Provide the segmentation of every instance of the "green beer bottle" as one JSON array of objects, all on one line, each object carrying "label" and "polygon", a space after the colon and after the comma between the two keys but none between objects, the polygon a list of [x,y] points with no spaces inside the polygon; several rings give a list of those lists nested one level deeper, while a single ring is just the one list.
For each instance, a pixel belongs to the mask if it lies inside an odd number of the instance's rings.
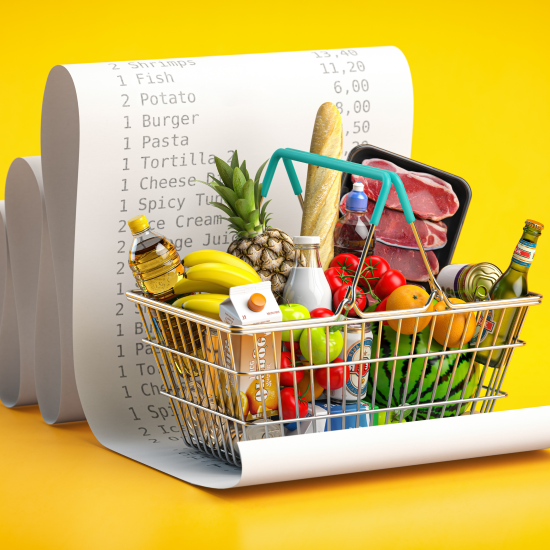
[{"label": "green beer bottle", "polygon": [[[527,275],[534,256],[538,239],[544,226],[540,223],[533,220],[526,220],[522,236],[514,251],[510,265],[506,271],[496,282],[490,291],[490,300],[512,299],[526,296],[528,292]],[[480,347],[506,344],[519,312],[517,308],[500,309],[490,311],[487,317],[480,343]],[[495,367],[499,365],[507,350],[503,349],[493,350],[489,367]],[[487,351],[479,351],[476,356],[476,362],[486,365],[491,350]],[[504,310],[505,311],[496,341],[493,345],[494,334]],[[478,324],[482,322],[483,317],[480,313]],[[471,345],[475,344],[474,338]]]}]

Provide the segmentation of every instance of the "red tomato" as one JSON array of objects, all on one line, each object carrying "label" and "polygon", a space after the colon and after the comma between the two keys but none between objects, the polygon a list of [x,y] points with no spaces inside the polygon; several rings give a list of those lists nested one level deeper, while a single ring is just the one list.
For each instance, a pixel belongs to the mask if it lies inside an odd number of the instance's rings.
[{"label": "red tomato", "polygon": [[[349,366],[342,365],[340,366],[334,366],[329,368],[330,372],[330,389],[334,390],[342,388],[344,384],[348,381],[350,374]],[[327,368],[322,368],[315,371],[315,378],[318,384],[325,389],[328,389],[327,378]],[[343,362],[343,359],[337,358],[332,363]],[[345,372],[345,381],[344,378],[344,370]]]},{"label": "red tomato", "polygon": [[[386,310],[386,308],[388,297],[386,297],[376,306],[375,311],[376,312],[385,312]],[[389,324],[386,320],[385,322],[384,320],[383,325],[389,325]]]},{"label": "red tomato", "polygon": [[[336,291],[333,296],[333,304],[335,309],[337,309],[340,303],[344,299],[347,289],[352,285],[345,285]],[[364,310],[367,302],[367,298],[364,290],[357,286],[356,303],[359,309],[362,311]],[[348,312],[347,316],[352,317],[357,316],[356,312],[353,309]]]},{"label": "red tomato", "polygon": [[342,269],[333,267],[326,270],[325,272],[325,276],[330,287],[332,293],[336,292],[339,288],[345,284],[352,284],[354,274],[346,274]]},{"label": "red tomato", "polygon": [[[294,386],[293,375],[292,371],[285,373],[280,373],[280,385],[285,386]],[[288,352],[281,352],[281,368],[292,368],[292,363],[291,354]],[[304,371],[295,371],[297,384],[301,381],[304,375]]]},{"label": "red tomato", "polygon": [[374,290],[381,277],[390,269],[389,263],[383,258],[376,256],[370,256],[365,259],[362,273],[359,282],[360,285],[367,290]]},{"label": "red tomato", "polygon": [[353,254],[347,253],[342,253],[334,257],[330,264],[330,268],[341,268],[345,271],[352,271],[354,274],[357,270],[359,262],[359,258]]},{"label": "red tomato", "polygon": [[319,308],[312,310],[310,313],[311,318],[331,317],[334,316],[334,312],[326,308]]},{"label": "red tomato", "polygon": [[[296,401],[294,391],[294,389],[290,387],[286,387],[281,390],[280,394],[281,398],[280,411],[282,414],[283,419],[296,419],[296,407],[295,409]],[[299,417],[301,418],[306,416],[308,412],[308,403],[298,398]]]},{"label": "red tomato", "polygon": [[[299,353],[300,351],[300,343],[299,341],[295,341],[294,343],[294,347],[295,353]],[[283,340],[283,344],[286,350],[291,351],[290,346],[290,342],[284,342]]]},{"label": "red tomato", "polygon": [[380,300],[384,300],[386,298],[397,288],[406,284],[406,280],[402,273],[397,270],[393,269],[389,269],[381,278],[375,288],[374,291],[376,295]]}]

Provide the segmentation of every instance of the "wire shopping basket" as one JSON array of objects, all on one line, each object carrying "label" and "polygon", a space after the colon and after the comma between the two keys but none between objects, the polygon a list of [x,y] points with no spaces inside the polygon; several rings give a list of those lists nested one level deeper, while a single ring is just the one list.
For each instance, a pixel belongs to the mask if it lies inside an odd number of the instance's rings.
[{"label": "wire shopping basket", "polygon": [[[291,149],[278,149],[271,158],[263,184],[262,197],[267,196],[278,162],[282,159],[294,191],[302,204],[302,191],[292,161],[305,163],[380,180],[382,185],[355,278],[333,317],[240,326],[234,326],[150,299],[137,291],[125,294],[137,306],[148,336],[142,341],[151,346],[165,389],[161,393],[168,397],[186,445],[240,467],[239,442],[262,438],[302,436],[311,433],[394,423],[413,422],[460,415],[493,412],[496,401],[507,396],[502,387],[514,350],[526,344],[519,338],[529,307],[541,303],[542,296],[532,293],[518,299],[452,304],[435,279],[414,224],[415,219],[402,182],[397,173]],[[406,219],[410,225],[428,273],[431,293],[425,308],[365,313],[356,304],[358,280],[392,183],[397,193]],[[338,326],[342,334],[344,351],[353,337],[356,354],[337,365],[351,369],[357,385],[356,397],[350,401],[334,398],[330,386],[329,331]],[[273,368],[259,367],[251,374],[236,367],[237,346],[247,338],[256,359],[267,342],[273,351]],[[287,330],[292,343],[297,330],[306,335],[309,360],[305,361],[290,344],[291,367],[281,369],[281,334]],[[295,416],[283,418],[280,408],[281,392],[278,375],[291,372]],[[252,378],[262,403],[252,415],[240,390],[242,377]],[[314,361],[312,331],[325,336],[326,352],[322,362]],[[450,316],[443,344],[433,339],[437,316]],[[464,326],[457,346],[449,347],[451,330],[456,316],[463,316]],[[326,398],[318,396],[314,372],[326,368]],[[429,306],[434,299],[445,302],[446,310],[433,312]],[[297,376],[301,372],[310,379],[306,390],[299,388]],[[465,340],[473,316],[478,328],[469,342]],[[307,417],[299,414],[301,400],[309,401]],[[355,310],[356,318],[346,318],[343,314]],[[483,336],[493,339],[482,346]],[[488,324],[494,325],[488,334],[485,329]],[[396,330],[384,324],[389,320]]]}]

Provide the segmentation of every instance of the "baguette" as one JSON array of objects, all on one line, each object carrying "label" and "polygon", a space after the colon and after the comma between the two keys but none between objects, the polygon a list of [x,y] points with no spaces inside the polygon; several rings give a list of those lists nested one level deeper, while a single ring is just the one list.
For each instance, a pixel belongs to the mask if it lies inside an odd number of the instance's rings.
[{"label": "baguette", "polygon": [[[339,209],[341,178],[341,172],[310,165],[308,168],[301,231],[301,236],[319,236],[321,241],[320,254],[323,269],[327,269],[334,255],[334,231],[339,215]],[[340,159],[343,151],[343,140],[342,121],[338,110],[333,103],[327,102],[320,107],[317,113],[314,126],[310,150],[314,153]]]}]

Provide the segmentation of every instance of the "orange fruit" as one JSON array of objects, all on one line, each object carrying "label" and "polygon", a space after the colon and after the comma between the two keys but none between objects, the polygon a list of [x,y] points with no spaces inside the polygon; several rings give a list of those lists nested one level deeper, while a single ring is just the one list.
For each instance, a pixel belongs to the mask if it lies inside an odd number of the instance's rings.
[{"label": "orange fruit", "polygon": [[[274,374],[269,374],[267,375],[261,375],[264,395],[265,405],[268,410],[275,410],[278,408],[277,385],[277,376]],[[258,375],[250,384],[246,392],[246,395],[248,399],[250,413],[254,415],[263,413],[260,380],[260,375]]]},{"label": "orange fruit", "polygon": [[[429,299],[428,293],[421,287],[414,285],[403,285],[392,292],[388,298],[386,307],[386,311],[391,311],[413,309],[424,307]],[[417,333],[421,331],[431,322],[431,317],[426,317],[415,317],[407,319],[403,319],[401,325],[401,333],[408,335],[413,334],[416,320],[418,319]],[[396,319],[387,321],[392,328],[397,331],[399,320]],[[431,304],[427,311],[433,311],[433,305]]]},{"label": "orange fruit", "polygon": [[[452,348],[459,346],[469,314],[464,312],[456,312],[451,325],[447,347]],[[440,344],[444,346],[447,331],[451,322],[452,314],[435,317],[435,326],[433,335],[435,340]],[[474,334],[476,326],[476,318],[474,313],[472,313],[469,321],[464,340],[464,344],[467,344],[472,338]],[[440,311],[451,310],[442,300],[435,305],[435,311]],[[462,304],[466,302],[456,298],[450,298],[451,304]]]},{"label": "orange fruit", "polygon": [[[301,371],[304,372],[304,377],[297,386],[298,388],[298,394],[302,400],[307,402],[311,402],[311,394],[310,375],[310,371]],[[319,398],[319,396],[324,392],[324,388],[318,384],[314,375],[314,389],[315,399]]]},{"label": "orange fruit", "polygon": [[[244,418],[245,420],[248,415],[249,411],[249,403],[247,395],[245,393],[241,391],[240,393],[240,397]],[[238,404],[237,405],[237,416],[240,416],[240,412]]]}]

